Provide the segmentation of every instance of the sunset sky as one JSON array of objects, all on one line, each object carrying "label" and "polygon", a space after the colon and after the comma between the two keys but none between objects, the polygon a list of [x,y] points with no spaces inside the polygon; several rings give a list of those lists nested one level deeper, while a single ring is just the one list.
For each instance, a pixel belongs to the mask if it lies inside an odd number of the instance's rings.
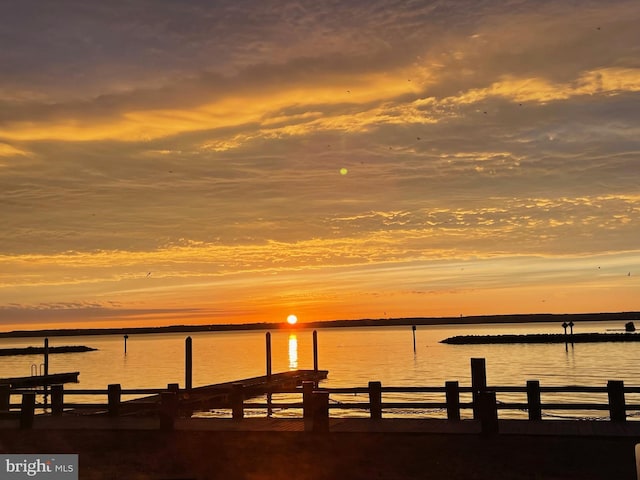
[{"label": "sunset sky", "polygon": [[208,323],[283,322],[294,313],[301,321],[520,313],[619,312],[640,308],[640,2],[587,0],[438,1],[68,0],[4,0],[0,10],[0,331],[46,327],[141,326]]}]

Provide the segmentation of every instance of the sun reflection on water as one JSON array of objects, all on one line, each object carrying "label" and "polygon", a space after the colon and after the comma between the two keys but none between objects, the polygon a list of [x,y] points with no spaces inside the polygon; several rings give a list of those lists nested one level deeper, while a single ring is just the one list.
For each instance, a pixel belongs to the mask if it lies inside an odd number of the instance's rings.
[{"label": "sun reflection on water", "polygon": [[296,334],[289,334],[288,343],[288,350],[289,370],[298,370],[298,342]]}]

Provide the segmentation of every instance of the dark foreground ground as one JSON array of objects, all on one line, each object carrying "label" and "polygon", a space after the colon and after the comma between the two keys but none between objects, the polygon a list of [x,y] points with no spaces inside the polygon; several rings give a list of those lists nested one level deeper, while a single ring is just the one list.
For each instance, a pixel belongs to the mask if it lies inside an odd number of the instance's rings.
[{"label": "dark foreground ground", "polygon": [[494,436],[409,433],[340,433],[180,431],[169,432],[130,430],[99,431],[95,430],[30,430],[0,429],[0,453],[79,453],[80,479],[143,479],[256,480],[357,479],[378,480],[401,479],[493,480],[500,479],[579,479],[636,480],[634,449],[640,438],[537,436],[500,435]]}]

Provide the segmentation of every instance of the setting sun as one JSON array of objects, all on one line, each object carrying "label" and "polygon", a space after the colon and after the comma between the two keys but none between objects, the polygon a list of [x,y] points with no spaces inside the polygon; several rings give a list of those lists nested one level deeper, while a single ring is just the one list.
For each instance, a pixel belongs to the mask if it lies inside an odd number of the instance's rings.
[{"label": "setting sun", "polygon": [[291,325],[293,325],[297,323],[298,319],[296,315],[295,315],[292,314],[287,317],[287,322]]}]

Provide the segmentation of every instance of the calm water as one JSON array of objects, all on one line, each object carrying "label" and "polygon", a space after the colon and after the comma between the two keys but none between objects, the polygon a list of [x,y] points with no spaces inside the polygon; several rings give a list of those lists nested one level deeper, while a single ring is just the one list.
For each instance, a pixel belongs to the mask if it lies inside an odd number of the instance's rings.
[{"label": "calm water", "polygon": [[[476,357],[486,358],[488,385],[525,385],[527,380],[538,379],[542,385],[576,385],[605,386],[608,379],[623,380],[627,386],[640,386],[640,364],[637,360],[640,343],[577,344],[566,349],[564,344],[538,345],[448,345],[438,342],[450,336],[472,334],[541,333],[562,333],[562,327],[558,323],[460,326],[418,326],[416,332],[416,350],[414,354],[411,327],[385,327],[318,329],[319,368],[330,371],[322,386],[333,387],[366,386],[370,380],[379,380],[385,386],[442,386],[447,380],[458,380],[462,386],[470,385],[470,359]],[[187,334],[129,335],[125,356],[123,336],[51,337],[50,346],[85,345],[99,349],[94,352],[50,355],[50,373],[80,371],[79,384],[69,384],[68,388],[104,388],[111,383],[120,383],[123,388],[161,388],[172,382],[184,386],[184,342]],[[198,386],[263,375],[265,371],[265,331],[207,332],[189,334],[193,340],[193,385]],[[271,331],[273,372],[313,368],[312,330],[299,328],[291,331]],[[42,363],[42,356],[0,357],[0,377],[27,376]],[[580,322],[574,326],[574,333],[601,332],[614,328],[623,328],[622,322]],[[0,339],[0,348],[41,345],[42,339]],[[385,401],[416,399],[410,395],[385,397]],[[334,402],[361,401],[365,398],[337,398]],[[606,403],[606,397],[591,395]],[[563,397],[559,396],[543,401],[554,401]],[[628,403],[640,403],[634,399],[628,399]],[[515,400],[507,396],[502,401]]]}]

